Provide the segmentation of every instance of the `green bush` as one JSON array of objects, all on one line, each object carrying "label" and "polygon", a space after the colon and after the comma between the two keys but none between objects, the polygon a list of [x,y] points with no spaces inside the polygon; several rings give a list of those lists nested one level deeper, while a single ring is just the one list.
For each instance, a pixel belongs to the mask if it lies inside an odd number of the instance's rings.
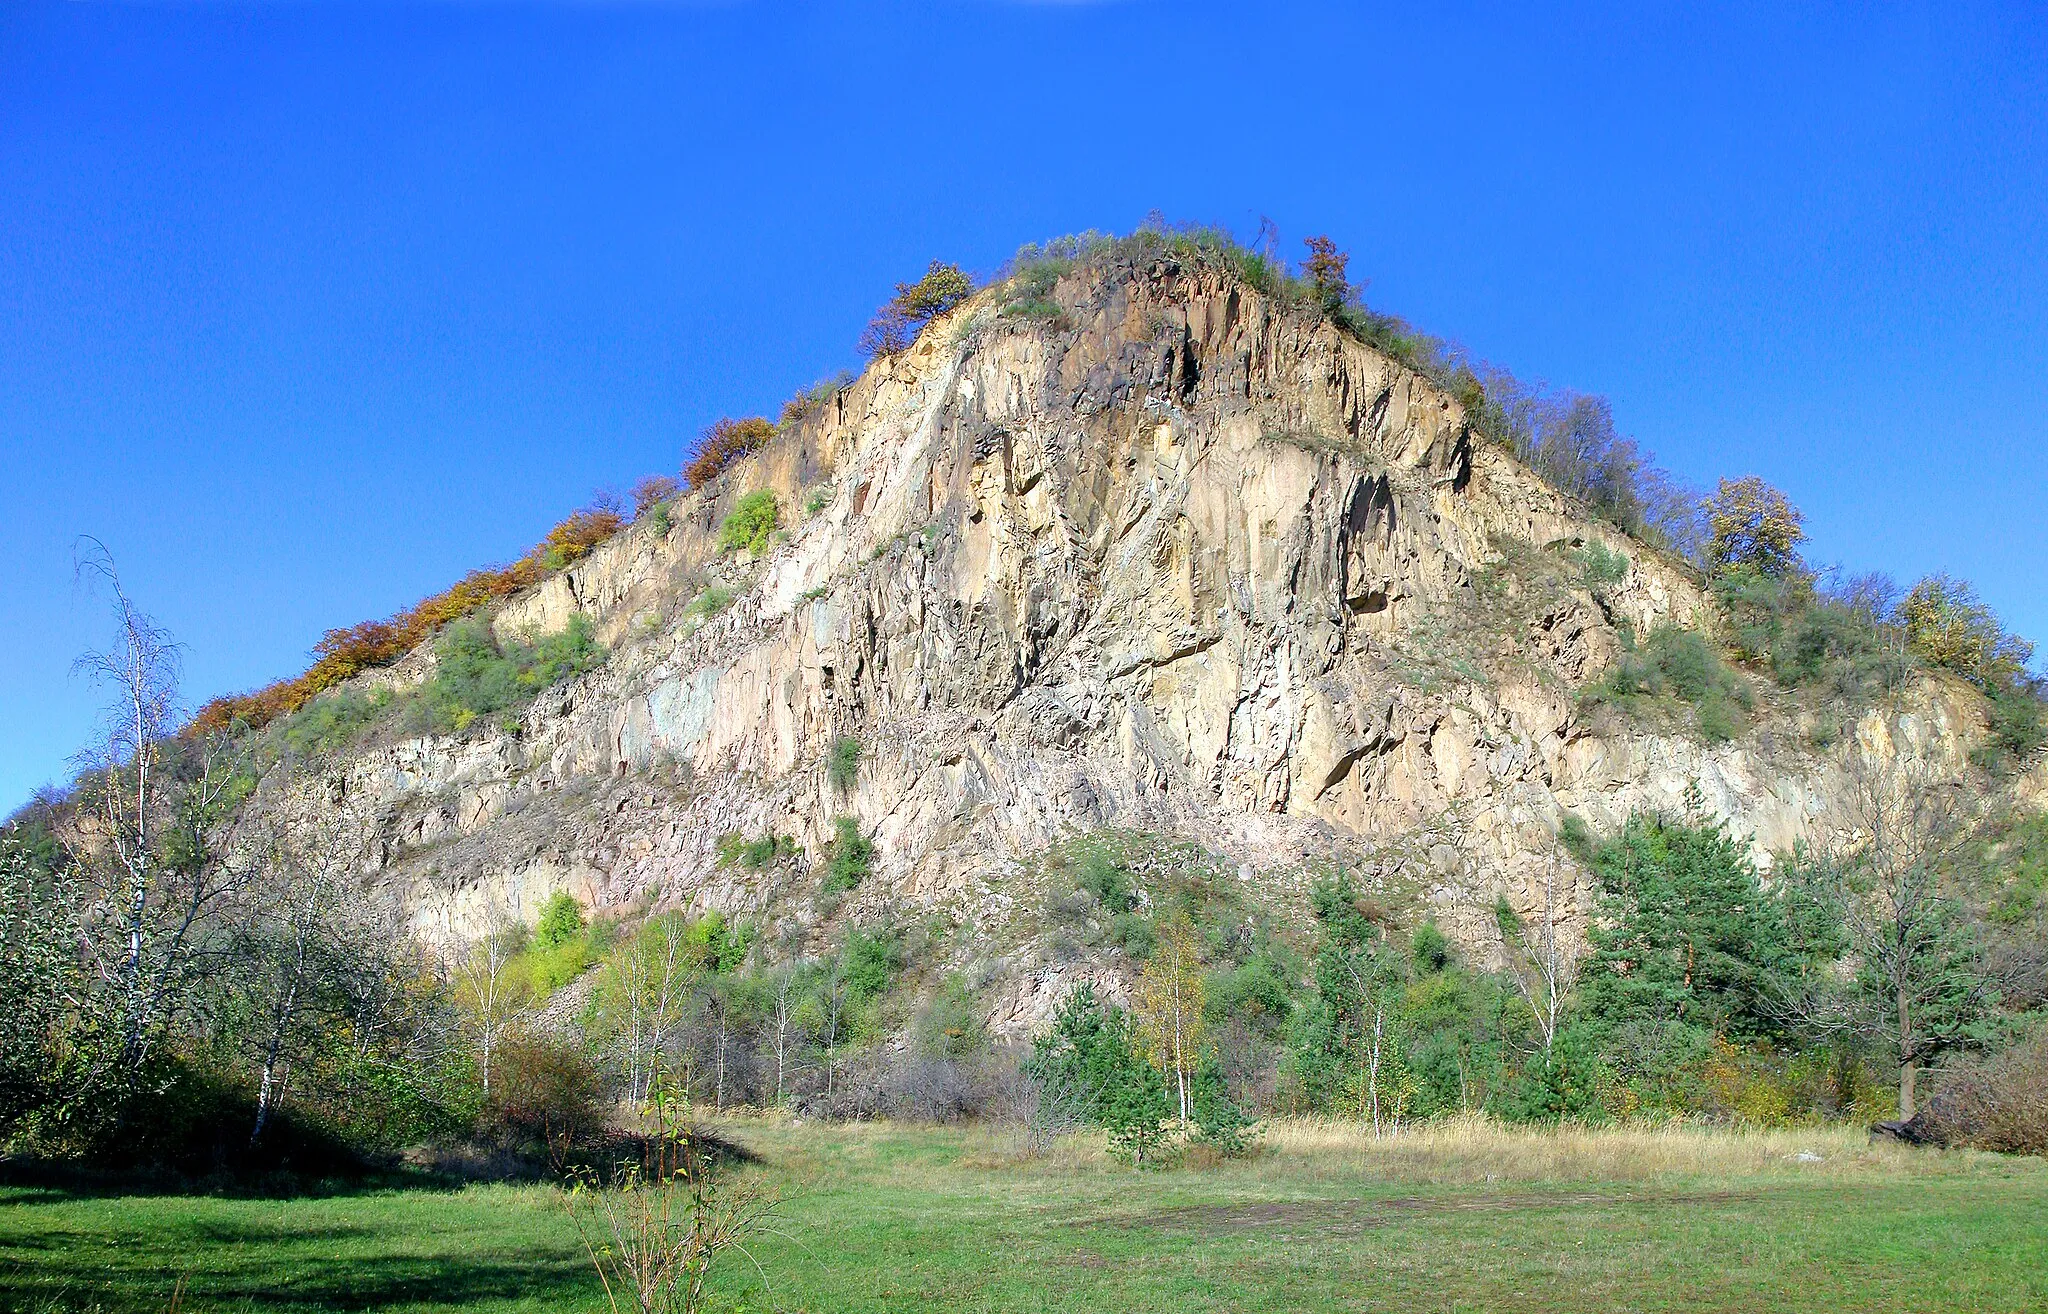
[{"label": "green bush", "polygon": [[750,870],[759,870],[781,858],[794,855],[799,849],[794,839],[770,832],[757,839],[748,840],[734,831],[720,838],[716,849],[719,865],[725,867],[742,866]]},{"label": "green bush", "polygon": [[1451,948],[1449,940],[1433,922],[1424,922],[1410,937],[1410,955],[1417,971],[1427,974],[1443,971],[1451,962]]},{"label": "green bush", "polygon": [[822,889],[828,894],[844,893],[857,887],[870,871],[875,850],[872,841],[861,834],[857,820],[849,816],[841,816],[835,820],[835,835],[829,846],[829,862]]},{"label": "green bush", "polygon": [[322,694],[282,722],[282,738],[288,748],[300,754],[322,754],[346,748],[352,743],[391,706],[394,697],[384,689],[368,695],[352,689],[339,689]]},{"label": "green bush", "polygon": [[1238,1156],[1247,1153],[1258,1130],[1256,1121],[1229,1097],[1223,1067],[1212,1050],[1204,1055],[1194,1075],[1190,1112],[1194,1124],[1193,1139],[1226,1156]]},{"label": "green bush", "polygon": [[706,588],[691,601],[685,613],[706,618],[717,615],[731,605],[735,595],[733,590],[726,586],[714,584]]},{"label": "green bush", "polygon": [[528,644],[515,641],[501,647],[487,622],[471,616],[450,625],[439,640],[436,672],[419,693],[406,719],[413,725],[439,733],[459,732],[478,717],[520,710],[541,690],[602,665],[607,653],[593,641],[588,619],[580,614],[572,617],[564,630]]},{"label": "green bush", "polygon": [[1052,294],[1060,278],[1072,268],[1072,263],[1055,257],[1039,259],[1018,269],[1006,285],[999,313],[1000,317],[1045,322],[1057,321],[1064,315],[1063,309]]},{"label": "green bush", "polygon": [[1613,1077],[1597,1049],[1575,1030],[1568,1028],[1558,1033],[1554,1043],[1531,1056],[1497,1105],[1497,1111],[1509,1122],[1550,1123],[1566,1120],[1598,1123],[1609,1119],[1606,1092],[1614,1087]]},{"label": "green bush", "polygon": [[779,503],[773,491],[762,489],[747,494],[740,499],[721,525],[719,543],[720,551],[744,550],[757,554],[766,548],[779,525]]},{"label": "green bush", "polygon": [[553,949],[580,935],[586,927],[586,921],[580,902],[567,891],[557,891],[545,902],[537,921],[533,937],[534,947],[543,950]]},{"label": "green bush", "polygon": [[1113,914],[1125,914],[1134,910],[1138,902],[1135,883],[1126,865],[1106,853],[1091,849],[1080,858],[1077,886],[1093,896],[1103,909]]},{"label": "green bush", "polygon": [[1882,620],[1881,605],[1859,596],[1863,586],[1857,581],[1841,592],[1822,593],[1805,573],[1773,577],[1755,569],[1739,568],[1718,573],[1713,585],[1728,621],[1737,659],[1767,665],[1776,682],[1785,687],[1815,687],[1855,708],[1902,680],[1911,665],[1900,650],[1899,634]]},{"label": "green bush", "polygon": [[1590,829],[1583,819],[1572,813],[1565,813],[1560,825],[1559,837],[1566,850],[1581,861],[1589,864],[1593,861],[1596,844]]},{"label": "green bush", "polygon": [[1594,586],[1618,583],[1626,577],[1631,563],[1625,555],[1610,550],[1602,543],[1596,540],[1588,544],[1582,555],[1582,564],[1586,583]]},{"label": "green bush", "polygon": [[2048,740],[2048,714],[2033,689],[1999,688],[1989,695],[1991,719],[1989,747],[2006,761],[2017,762],[2025,759]]},{"label": "green bush", "polygon": [[856,1003],[864,1003],[884,995],[903,966],[903,955],[899,939],[893,934],[873,934],[850,927],[841,948],[841,963],[850,998]]},{"label": "green bush", "polygon": [[1739,708],[1746,707],[1750,696],[1738,677],[1722,662],[1710,644],[1701,635],[1675,626],[1662,625],[1634,650],[1624,651],[1611,668],[1581,696],[1588,705],[1611,704],[1631,709],[1661,699],[1673,699],[1694,707],[1698,732],[1711,743],[1731,738],[1740,727]]},{"label": "green bush", "polygon": [[913,1020],[912,1033],[920,1049],[930,1055],[958,1060],[987,1048],[988,1040],[981,1007],[958,972],[947,975],[934,995],[919,1011]]},{"label": "green bush", "polygon": [[862,751],[861,740],[852,736],[841,736],[834,740],[829,752],[827,766],[828,778],[833,787],[841,791],[849,790],[856,783]]},{"label": "green bush", "polygon": [[1157,930],[1151,919],[1136,911],[1119,912],[1112,918],[1106,938],[1109,944],[1121,949],[1134,959],[1148,959],[1157,947]]}]

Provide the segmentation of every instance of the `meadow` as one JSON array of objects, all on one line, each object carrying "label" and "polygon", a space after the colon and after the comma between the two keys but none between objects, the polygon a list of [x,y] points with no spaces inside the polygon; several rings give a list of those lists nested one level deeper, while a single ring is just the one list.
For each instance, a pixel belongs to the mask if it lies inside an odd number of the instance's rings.
[{"label": "meadow", "polygon": [[[1256,1156],[1137,1170],[1114,1162],[1086,1137],[1029,1157],[1009,1131],[746,1119],[718,1129],[758,1157],[738,1172],[760,1175],[784,1197],[777,1235],[754,1238],[749,1261],[732,1255],[714,1281],[722,1307],[792,1311],[1379,1310],[1432,1311],[2037,1310],[2048,1306],[2048,1162],[1869,1142],[1860,1130],[1510,1129],[1476,1121],[1429,1125],[1379,1140],[1341,1123],[1283,1122],[1269,1126]],[[453,1311],[608,1310],[559,1193],[549,1186],[411,1185],[273,1196],[13,1187],[0,1189],[0,1304],[17,1311]]]}]

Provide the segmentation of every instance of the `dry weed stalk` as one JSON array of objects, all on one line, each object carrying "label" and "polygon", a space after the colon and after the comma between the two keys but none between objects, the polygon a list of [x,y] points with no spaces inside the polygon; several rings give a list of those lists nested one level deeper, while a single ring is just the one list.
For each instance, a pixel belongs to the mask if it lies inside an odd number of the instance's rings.
[{"label": "dry weed stalk", "polygon": [[784,1235],[773,1226],[780,1219],[781,1196],[759,1181],[730,1185],[659,1076],[650,1101],[655,1126],[638,1163],[622,1162],[608,1183],[586,1169],[573,1174],[564,1198],[568,1211],[603,1286],[612,1314],[694,1314],[705,1307],[705,1284],[720,1256],[732,1251],[744,1257],[767,1282],[746,1242],[757,1235]]}]

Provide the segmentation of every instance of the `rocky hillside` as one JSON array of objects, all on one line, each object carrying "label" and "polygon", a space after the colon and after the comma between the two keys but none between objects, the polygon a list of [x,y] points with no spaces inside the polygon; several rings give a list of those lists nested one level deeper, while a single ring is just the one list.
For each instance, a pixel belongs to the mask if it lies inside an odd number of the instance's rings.
[{"label": "rocky hillside", "polygon": [[[465,938],[565,887],[594,907],[676,905],[788,919],[792,936],[885,903],[943,913],[964,929],[951,952],[992,964],[1000,1027],[1026,1025],[1062,978],[1101,966],[1049,942],[1043,912],[1062,845],[1104,831],[1132,854],[1190,855],[1259,904],[1296,917],[1310,875],[1342,864],[1406,917],[1424,911],[1474,952],[1492,952],[1498,894],[1532,915],[1582,916],[1591,894],[1558,838],[1568,813],[1602,830],[1639,808],[1680,808],[1689,790],[1769,855],[1827,826],[1845,754],[1912,755],[1961,773],[1984,716],[1974,693],[1928,679],[1875,708],[1833,708],[1742,675],[1752,707],[1732,738],[1705,744],[1684,716],[1587,711],[1582,694],[1635,638],[1672,625],[1713,634],[1720,620],[1691,570],[1597,521],[1476,433],[1457,401],[1402,364],[1202,263],[1162,259],[1070,271],[1029,316],[1005,314],[1002,288],[972,298],[723,476],[501,608],[499,634],[554,632],[582,614],[611,653],[603,667],[546,691],[511,726],[479,721],[453,737],[375,737],[335,758],[270,771],[255,806],[287,810],[348,806],[367,828],[371,864],[440,940]],[[825,846],[844,816],[876,843],[875,872],[844,900],[815,898]],[[782,527],[762,552],[720,552],[720,527],[744,495],[773,492]],[[794,836],[800,853],[752,868],[719,858],[721,837]],[[428,679],[436,656],[426,649],[362,683],[402,686]],[[860,748],[851,781],[829,761],[842,739]]]}]

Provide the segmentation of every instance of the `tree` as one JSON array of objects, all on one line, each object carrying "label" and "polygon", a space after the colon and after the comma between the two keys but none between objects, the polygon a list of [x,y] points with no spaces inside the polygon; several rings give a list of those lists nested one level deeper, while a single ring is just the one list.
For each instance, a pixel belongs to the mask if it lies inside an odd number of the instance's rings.
[{"label": "tree", "polygon": [[1908,768],[1886,769],[1859,758],[1848,774],[1842,830],[1796,873],[1813,897],[1835,912],[1846,935],[1863,1010],[1850,1016],[1890,1044],[1899,1066],[1899,1113],[1909,1120],[1918,1108],[1917,1079],[1922,1067],[1945,1051],[1978,1039],[1978,1024],[1995,999],[1976,938],[1956,894],[1963,875],[1979,848],[1978,830],[1957,787]]},{"label": "tree", "polygon": [[1559,888],[1560,862],[1554,858],[1545,864],[1543,915],[1533,937],[1504,895],[1496,903],[1495,913],[1510,978],[1524,1000],[1539,1031],[1546,1053],[1555,1044],[1567,1001],[1576,984],[1580,968],[1581,950],[1559,927],[1566,914]]},{"label": "tree", "polygon": [[[207,734],[195,744],[174,738],[179,707],[179,649],[172,637],[133,604],[105,547],[89,539],[79,571],[109,591],[116,641],[106,650],[86,653],[76,664],[107,696],[99,741],[83,757],[70,860],[84,899],[78,945],[92,985],[84,1005],[106,1022],[96,1032],[105,1043],[81,1075],[87,1085],[105,1076],[133,1080],[203,982],[206,954],[217,942],[218,916],[250,874],[212,844],[213,833],[246,795],[252,782],[225,736]],[[178,744],[183,760],[174,764],[166,754]]]},{"label": "tree", "polygon": [[690,489],[700,489],[714,480],[734,463],[760,449],[776,434],[776,426],[764,417],[755,416],[741,419],[721,418],[705,429],[699,438],[695,452],[682,472]]},{"label": "tree", "polygon": [[452,991],[476,1050],[484,1097],[490,1099],[494,1062],[499,1045],[516,1029],[520,1015],[531,1002],[531,987],[524,977],[512,970],[513,960],[524,943],[524,927],[498,907],[487,930],[470,944],[453,972]]},{"label": "tree", "polygon": [[286,1090],[294,1060],[321,1043],[347,1011],[347,982],[359,953],[372,952],[380,938],[355,935],[349,912],[356,901],[346,879],[363,833],[353,813],[337,808],[298,826],[280,826],[267,840],[260,881],[252,883],[247,893],[248,913],[239,930],[240,993],[244,1006],[244,1037],[256,1067],[257,1107],[249,1140],[258,1144]]},{"label": "tree", "polygon": [[0,835],[0,995],[7,1003],[0,1011],[0,1145],[59,1101],[62,1093],[63,1025],[67,1002],[81,986],[75,949],[78,930],[75,911],[13,825]]},{"label": "tree", "polygon": [[644,518],[681,492],[681,486],[675,478],[665,475],[652,475],[641,479],[633,488],[631,494],[636,522]]},{"label": "tree", "polygon": [[1122,1009],[1101,1003],[1091,985],[1083,984],[1058,1005],[1051,1027],[1037,1037],[1025,1070],[1039,1088],[1041,1106],[1074,1107],[1087,1122],[1106,1128],[1111,1150],[1141,1164],[1158,1152],[1174,1114],[1160,1070],[1140,1055],[1133,1021]]},{"label": "tree", "polygon": [[1377,1134],[1404,1116],[1417,1088],[1403,1058],[1398,1012],[1406,968],[1401,956],[1390,950],[1381,928],[1367,915],[1348,877],[1340,874],[1313,887],[1310,906],[1324,934],[1313,964],[1314,996],[1297,1015],[1290,1064],[1308,1103],[1315,1107],[1346,1107],[1362,1121],[1371,1121]]},{"label": "tree", "polygon": [[1134,999],[1140,1040],[1151,1060],[1172,1077],[1177,1096],[1179,1123],[1185,1132],[1191,1116],[1192,1079],[1199,1065],[1203,1032],[1203,980],[1200,961],[1201,939],[1184,911],[1171,918],[1160,928],[1156,949],[1141,971]]},{"label": "tree", "polygon": [[824,966],[822,979],[818,985],[818,1009],[820,1038],[824,1051],[826,1071],[826,1099],[829,1106],[833,1091],[837,1056],[846,1022],[849,1002],[849,988],[843,955],[833,955]]},{"label": "tree", "polygon": [[1765,891],[1743,845],[1717,823],[1694,824],[1634,815],[1618,836],[1598,848],[1592,864],[1602,890],[1589,932],[1592,948],[1582,990],[1587,1014],[1613,1028],[1641,1018],[1743,1039],[1769,1038],[1780,1030],[1774,990],[1778,982],[1802,978],[1813,959],[1833,960],[1841,948],[1803,901],[1795,901],[1786,890]]},{"label": "tree", "polygon": [[737,997],[742,979],[738,976],[752,947],[753,933],[750,927],[730,925],[715,909],[698,918],[689,928],[689,942],[699,948],[703,969],[698,976],[696,1013],[700,1043],[709,1048],[715,1113],[723,1110],[727,1081],[727,1059],[736,1007],[745,1016],[746,1000]]},{"label": "tree", "polygon": [[681,914],[671,912],[650,918],[635,935],[621,941],[607,955],[596,986],[594,1028],[605,1038],[626,1078],[629,1098],[639,1102],[648,1098],[662,1055],[676,1029],[682,1025],[692,993],[707,964],[705,945],[692,935],[692,926]]},{"label": "tree", "polygon": [[1905,629],[1908,645],[1927,662],[1955,672],[1990,692],[2022,679],[2033,654],[2032,646],[2024,640],[2006,633],[1993,612],[1981,603],[1971,586],[1941,573],[1922,578],[1897,606],[1897,617]]},{"label": "tree", "polygon": [[1684,1107],[1698,1092],[1692,1084],[1717,1042],[1776,1043],[1793,1039],[1796,1032],[1783,1001],[1809,985],[1824,984],[1843,947],[1836,922],[1795,888],[1764,888],[1744,845],[1716,822],[1637,816],[1591,855],[1600,895],[1587,933],[1592,947],[1581,980],[1574,1026],[1631,1084],[1644,1102]]},{"label": "tree", "polygon": [[532,938],[535,947],[542,950],[551,950],[569,942],[585,928],[586,919],[579,901],[566,890],[557,890],[545,901],[537,918]]},{"label": "tree", "polygon": [[1327,235],[1317,235],[1304,240],[1310,254],[1304,267],[1317,300],[1328,313],[1342,306],[1351,293],[1348,277],[1348,254],[1341,252]]},{"label": "tree", "polygon": [[786,1099],[786,1078],[789,1055],[801,1038],[798,1010],[802,1001],[799,991],[799,971],[793,966],[784,966],[775,973],[772,982],[772,1015],[774,1030],[775,1076],[775,1105],[781,1107]]},{"label": "tree", "polygon": [[1782,492],[1752,475],[1737,480],[1722,479],[1715,495],[1706,503],[1709,532],[1707,551],[1708,563],[1718,571],[1752,570],[1770,578],[1785,578],[1800,570],[1799,544],[1804,541],[1803,516]]},{"label": "tree", "polygon": [[916,283],[898,283],[895,295],[879,310],[861,336],[858,346],[862,353],[872,358],[898,354],[910,347],[929,320],[949,312],[973,294],[973,283],[956,265],[934,260]]}]

